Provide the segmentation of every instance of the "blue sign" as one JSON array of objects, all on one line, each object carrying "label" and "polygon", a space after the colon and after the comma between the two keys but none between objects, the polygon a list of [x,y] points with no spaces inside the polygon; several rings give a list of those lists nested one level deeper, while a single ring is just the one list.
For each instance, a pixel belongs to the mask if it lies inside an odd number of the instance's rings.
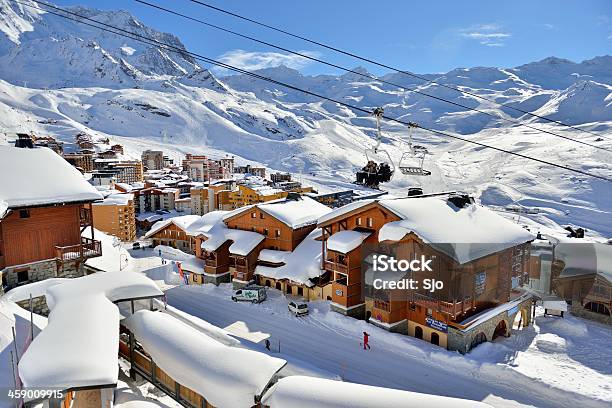
[{"label": "blue sign", "polygon": [[436,330],[441,331],[446,333],[448,328],[447,324],[441,321],[439,321],[433,318],[428,316],[425,320],[427,326],[428,326]]},{"label": "blue sign", "polygon": [[343,291],[339,289],[335,289],[337,290],[335,292],[337,296],[343,296]]},{"label": "blue sign", "polygon": [[510,316],[518,312],[519,308],[519,305],[516,305],[507,311],[507,316]]}]

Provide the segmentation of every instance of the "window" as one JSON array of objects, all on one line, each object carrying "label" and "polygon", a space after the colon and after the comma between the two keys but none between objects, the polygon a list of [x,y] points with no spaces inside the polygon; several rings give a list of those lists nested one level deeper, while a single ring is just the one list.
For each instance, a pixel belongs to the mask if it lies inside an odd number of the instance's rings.
[{"label": "window", "polygon": [[264,219],[264,214],[263,213],[264,212],[260,213],[260,219]]},{"label": "window", "polygon": [[277,238],[281,236],[281,231],[278,229],[276,229],[275,233],[275,237]]},{"label": "window", "polygon": [[264,228],[263,230],[263,234],[264,236],[268,236],[268,232],[269,232],[267,228]]},{"label": "window", "polygon": [[252,212],[251,214],[251,218],[256,218],[257,213],[256,212]]},{"label": "window", "polygon": [[362,221],[361,217],[357,217],[356,220],[356,224],[357,226],[361,226],[362,225]]},{"label": "window", "polygon": [[367,220],[367,227],[370,227],[370,229],[373,225],[373,219],[370,217],[368,217]]},{"label": "window", "polygon": [[30,218],[30,211],[28,210],[20,210],[19,213],[19,217],[22,218]]},{"label": "window", "polygon": [[606,315],[610,316],[611,314],[610,310],[604,304],[597,302],[588,302],[584,307],[592,312]]},{"label": "window", "polygon": [[433,310],[429,308],[428,308],[426,312],[427,316],[432,316],[433,312]]},{"label": "window", "polygon": [[251,230],[254,232],[256,232],[256,227],[254,226],[250,228],[252,229]]},{"label": "window", "polygon": [[24,270],[22,271],[18,271],[17,274],[17,279],[18,283],[21,283],[29,281],[29,275],[28,270]]}]

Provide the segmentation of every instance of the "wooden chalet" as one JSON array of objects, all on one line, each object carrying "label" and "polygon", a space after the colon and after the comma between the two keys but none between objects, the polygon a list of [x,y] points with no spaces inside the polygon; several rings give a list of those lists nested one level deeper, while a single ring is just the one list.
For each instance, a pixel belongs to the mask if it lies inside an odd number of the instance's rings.
[{"label": "wooden chalet", "polygon": [[[4,287],[9,289],[18,285],[54,277],[74,277],[83,275],[82,265],[87,258],[101,256],[101,243],[94,239],[92,203],[101,199],[101,195],[82,177],[81,173],[48,148],[28,148],[0,147],[0,173],[3,177],[0,187],[0,265]],[[87,228],[90,239],[82,237]]]},{"label": "wooden chalet", "polygon": [[[504,307],[515,307],[511,302],[522,295],[512,290],[529,281],[529,243],[533,238],[527,231],[462,197],[450,197],[448,201],[439,197],[360,201],[340,208],[320,219],[319,224],[323,231],[322,251],[324,255],[321,266],[332,274],[332,309],[341,313],[365,319],[387,330],[404,333],[448,348],[466,352],[483,339],[489,340],[498,335],[508,335],[512,324]],[[418,272],[410,274],[377,275],[367,268],[363,261],[371,254],[393,255],[397,259],[430,259],[433,272]],[[430,292],[421,286],[418,290],[395,289],[389,290],[375,289],[372,284],[376,276],[392,280],[411,278],[421,283],[426,279],[435,279],[444,283],[443,289]],[[520,310],[521,323],[525,325],[530,322],[531,299],[524,298],[512,313],[513,319]],[[501,308],[498,314],[483,320],[481,316],[497,307]]]}]

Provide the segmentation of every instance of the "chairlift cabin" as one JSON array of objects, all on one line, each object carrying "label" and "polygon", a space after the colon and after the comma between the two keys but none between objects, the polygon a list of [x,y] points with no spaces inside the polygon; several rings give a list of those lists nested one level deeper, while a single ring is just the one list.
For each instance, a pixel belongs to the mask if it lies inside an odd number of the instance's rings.
[{"label": "chairlift cabin", "polygon": [[356,173],[356,183],[364,185],[373,188],[378,188],[379,184],[390,181],[395,171],[395,167],[390,155],[386,150],[380,148],[381,140],[382,139],[380,125],[380,119],[384,113],[384,109],[382,107],[374,109],[373,113],[376,119],[377,127],[377,143],[373,148],[365,149],[365,153],[367,164],[361,170]]},{"label": "chairlift cabin", "polygon": [[431,175],[431,171],[425,170],[423,166],[425,160],[425,156],[429,153],[425,146],[413,145],[412,138],[412,131],[413,127],[418,127],[417,123],[410,123],[409,128],[409,134],[408,151],[403,152],[398,165],[401,173],[405,175],[418,176],[427,176]]}]

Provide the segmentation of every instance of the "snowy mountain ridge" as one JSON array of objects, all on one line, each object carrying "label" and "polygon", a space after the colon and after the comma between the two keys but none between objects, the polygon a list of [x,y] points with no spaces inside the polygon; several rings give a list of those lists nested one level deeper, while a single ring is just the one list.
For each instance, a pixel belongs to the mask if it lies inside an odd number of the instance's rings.
[{"label": "snowy mountain ridge", "polygon": [[[217,78],[187,54],[169,52],[5,0],[0,1],[0,143],[6,143],[13,132],[21,131],[51,134],[65,141],[69,150],[77,132],[86,132],[123,143],[129,155],[138,156],[141,150],[155,146],[177,157],[186,152],[201,152],[216,156],[233,154],[243,161],[265,164],[272,170],[292,171],[320,189],[353,187],[354,171],[365,163],[364,149],[374,144],[374,120],[361,112],[243,75]],[[513,120],[612,149],[610,140],[559,127],[475,97],[466,92],[604,134],[612,127],[612,56],[603,56],[577,63],[553,57],[512,68],[460,68],[441,74],[421,75],[437,83],[426,82],[398,73],[390,73],[381,78],[400,87],[355,74],[307,76],[284,66],[257,71],[261,74],[365,109],[383,105],[387,115],[435,129],[462,134],[469,139],[611,177],[609,153],[573,143],[507,122]],[[414,139],[431,150],[426,163],[433,176],[421,179],[398,174],[384,187],[400,193],[402,188],[421,185],[426,191],[460,189],[469,191],[490,205],[502,206],[512,204],[541,208],[543,219],[581,225],[605,235],[612,235],[612,215],[612,188],[606,183],[419,130]],[[184,49],[179,38],[149,28],[125,11],[104,11],[74,6],[69,10]],[[407,130],[398,124],[384,123],[384,147],[397,165],[406,147]],[[491,114],[476,112],[407,90],[410,88]],[[458,92],[438,84],[457,86],[464,92]],[[361,66],[354,71],[368,74]]]}]

